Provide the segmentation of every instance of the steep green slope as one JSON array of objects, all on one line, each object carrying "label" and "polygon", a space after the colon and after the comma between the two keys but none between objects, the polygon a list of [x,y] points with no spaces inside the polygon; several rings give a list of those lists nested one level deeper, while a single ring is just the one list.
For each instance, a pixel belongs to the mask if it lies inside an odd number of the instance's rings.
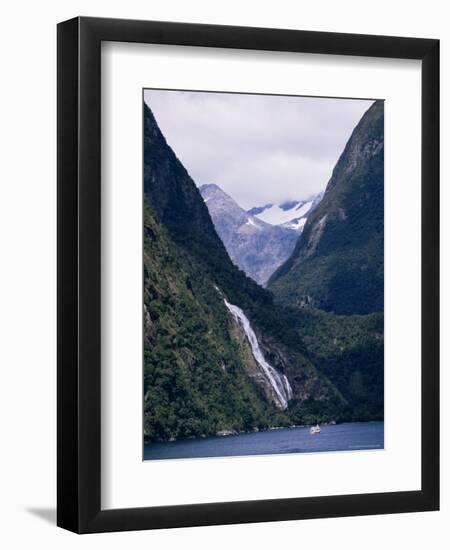
[{"label": "steep green slope", "polygon": [[[245,430],[292,423],[293,418],[300,421],[311,417],[311,407],[321,404],[324,420],[339,420],[347,411],[346,401],[327,377],[317,370],[305,354],[305,347],[296,329],[287,324],[287,312],[274,304],[272,295],[257,285],[232,263],[215,231],[207,209],[193,181],[167,144],[150,110],[144,106],[144,182],[145,200],[144,255],[144,289],[145,379],[144,412],[145,436],[147,440],[154,440],[206,435],[225,430]],[[276,408],[269,397],[242,329],[231,316],[224,305],[224,298],[241,308],[250,320],[266,357],[278,371],[288,376],[293,390],[292,409],[283,412]]]},{"label": "steep green slope", "polygon": [[232,263],[221,240],[217,234],[207,208],[198,189],[181,163],[168,145],[158,126],[150,109],[145,104],[144,111],[144,193],[158,220],[167,230],[174,243],[189,256],[200,264],[199,276],[208,276],[225,294],[230,302],[239,305],[260,330],[301,354],[305,351],[304,345],[296,332],[283,319],[283,310],[274,304],[273,295],[259,286]]},{"label": "steep green slope", "polygon": [[242,342],[232,336],[230,318],[222,299],[209,280],[198,276],[198,266],[178,250],[154,216],[150,208],[145,204],[144,249],[144,355],[145,359],[144,378],[144,432],[147,440],[160,440],[212,434],[225,430],[247,430],[255,427],[262,428],[287,421],[286,417],[267,401],[261,388],[253,382],[250,375],[254,366],[251,354]]},{"label": "steep green slope", "polygon": [[213,254],[212,262],[219,262],[225,266],[228,256],[225,248],[215,230],[207,208],[197,188],[184,167],[167,143],[165,138],[159,128],[153,114],[146,104],[144,104],[144,194],[155,212],[158,220],[166,227],[172,239],[178,244],[188,247],[191,252],[202,257],[206,260]]},{"label": "steep green slope", "polygon": [[304,342],[311,360],[335,385],[344,396],[350,407],[347,420],[382,420],[384,415],[384,313],[345,316],[332,314],[311,308],[292,308],[291,313],[291,324],[296,327]]},{"label": "steep green slope", "polygon": [[308,219],[303,232],[291,257],[272,275],[268,285],[275,295],[278,302],[291,306],[311,306],[339,314],[363,314],[383,310],[384,298],[384,271],[383,267],[384,253],[384,103],[377,100],[367,111],[354,130],[333,172],[322,201]]}]

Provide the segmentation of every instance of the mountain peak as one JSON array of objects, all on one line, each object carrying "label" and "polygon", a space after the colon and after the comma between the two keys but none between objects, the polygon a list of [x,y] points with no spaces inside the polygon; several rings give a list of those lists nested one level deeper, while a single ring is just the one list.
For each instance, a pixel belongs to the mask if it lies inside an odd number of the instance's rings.
[{"label": "mountain peak", "polygon": [[227,254],[222,242],[216,232],[206,206],[201,199],[200,193],[189,174],[168,143],[162,133],[150,108],[144,103],[144,195],[146,200],[152,207],[159,222],[163,224],[177,243],[188,246],[193,242],[198,242],[198,254],[203,254],[205,258],[209,258],[209,248],[212,247],[222,258],[226,258]]},{"label": "mountain peak", "polygon": [[259,284],[264,285],[270,276],[290,255],[295,245],[298,234],[290,229],[274,226],[264,222],[242,208],[216,184],[206,184],[201,186],[199,190],[212,218],[216,230],[223,242],[232,261]]},{"label": "mountain peak", "polygon": [[[216,208],[219,207],[223,210],[225,209],[233,212],[237,215],[243,216],[243,212],[239,205],[235,201],[232,197],[225,192],[221,187],[213,183],[209,184],[204,184],[198,188],[203,199],[205,203],[209,203],[208,207],[214,202]],[[249,216],[245,216],[245,220],[246,218]]]},{"label": "mountain peak", "polygon": [[198,187],[201,193],[209,191],[219,191],[223,192],[223,191],[217,184],[213,183],[207,183],[209,184],[204,184]]},{"label": "mountain peak", "polygon": [[384,148],[384,109],[382,101],[376,101],[366,112],[356,126],[334,168],[322,200],[307,221],[292,256],[270,277],[269,286],[279,302],[286,304],[309,305],[342,315],[361,314],[383,311],[384,303]]}]

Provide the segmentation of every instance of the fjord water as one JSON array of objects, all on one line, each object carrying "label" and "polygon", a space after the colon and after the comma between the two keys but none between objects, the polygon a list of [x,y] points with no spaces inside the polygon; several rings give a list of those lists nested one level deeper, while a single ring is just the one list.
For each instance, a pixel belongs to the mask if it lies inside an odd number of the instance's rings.
[{"label": "fjord water", "polygon": [[317,435],[310,435],[308,427],[282,428],[253,433],[247,433],[236,435],[201,438],[159,443],[144,444],[144,460],[152,460],[256,455],[342,451],[369,450],[384,449],[384,422],[356,422],[321,426],[321,433]]}]

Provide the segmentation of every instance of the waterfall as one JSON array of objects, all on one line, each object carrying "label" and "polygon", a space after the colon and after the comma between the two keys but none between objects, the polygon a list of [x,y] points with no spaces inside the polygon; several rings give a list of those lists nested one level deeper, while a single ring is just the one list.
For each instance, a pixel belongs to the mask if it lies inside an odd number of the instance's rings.
[{"label": "waterfall", "polygon": [[252,353],[261,370],[262,374],[273,390],[276,404],[280,409],[287,409],[289,399],[293,397],[293,392],[287,377],[282,373],[278,372],[275,368],[266,361],[260,347],[255,333],[248,319],[242,310],[238,306],[231,304],[224,298],[225,305],[231,313],[236,321],[241,325],[244,330],[251,347]]}]

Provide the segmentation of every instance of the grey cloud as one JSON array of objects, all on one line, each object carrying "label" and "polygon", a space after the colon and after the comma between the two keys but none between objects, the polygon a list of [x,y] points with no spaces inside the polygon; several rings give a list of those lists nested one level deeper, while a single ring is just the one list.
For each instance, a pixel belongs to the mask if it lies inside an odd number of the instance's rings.
[{"label": "grey cloud", "polygon": [[144,96],[169,144],[190,173],[197,185],[208,183],[217,183],[242,206],[247,208],[265,203],[293,199],[304,199],[324,189],[333,169],[353,129],[373,101],[368,100],[298,97],[156,90],[146,90]]}]

